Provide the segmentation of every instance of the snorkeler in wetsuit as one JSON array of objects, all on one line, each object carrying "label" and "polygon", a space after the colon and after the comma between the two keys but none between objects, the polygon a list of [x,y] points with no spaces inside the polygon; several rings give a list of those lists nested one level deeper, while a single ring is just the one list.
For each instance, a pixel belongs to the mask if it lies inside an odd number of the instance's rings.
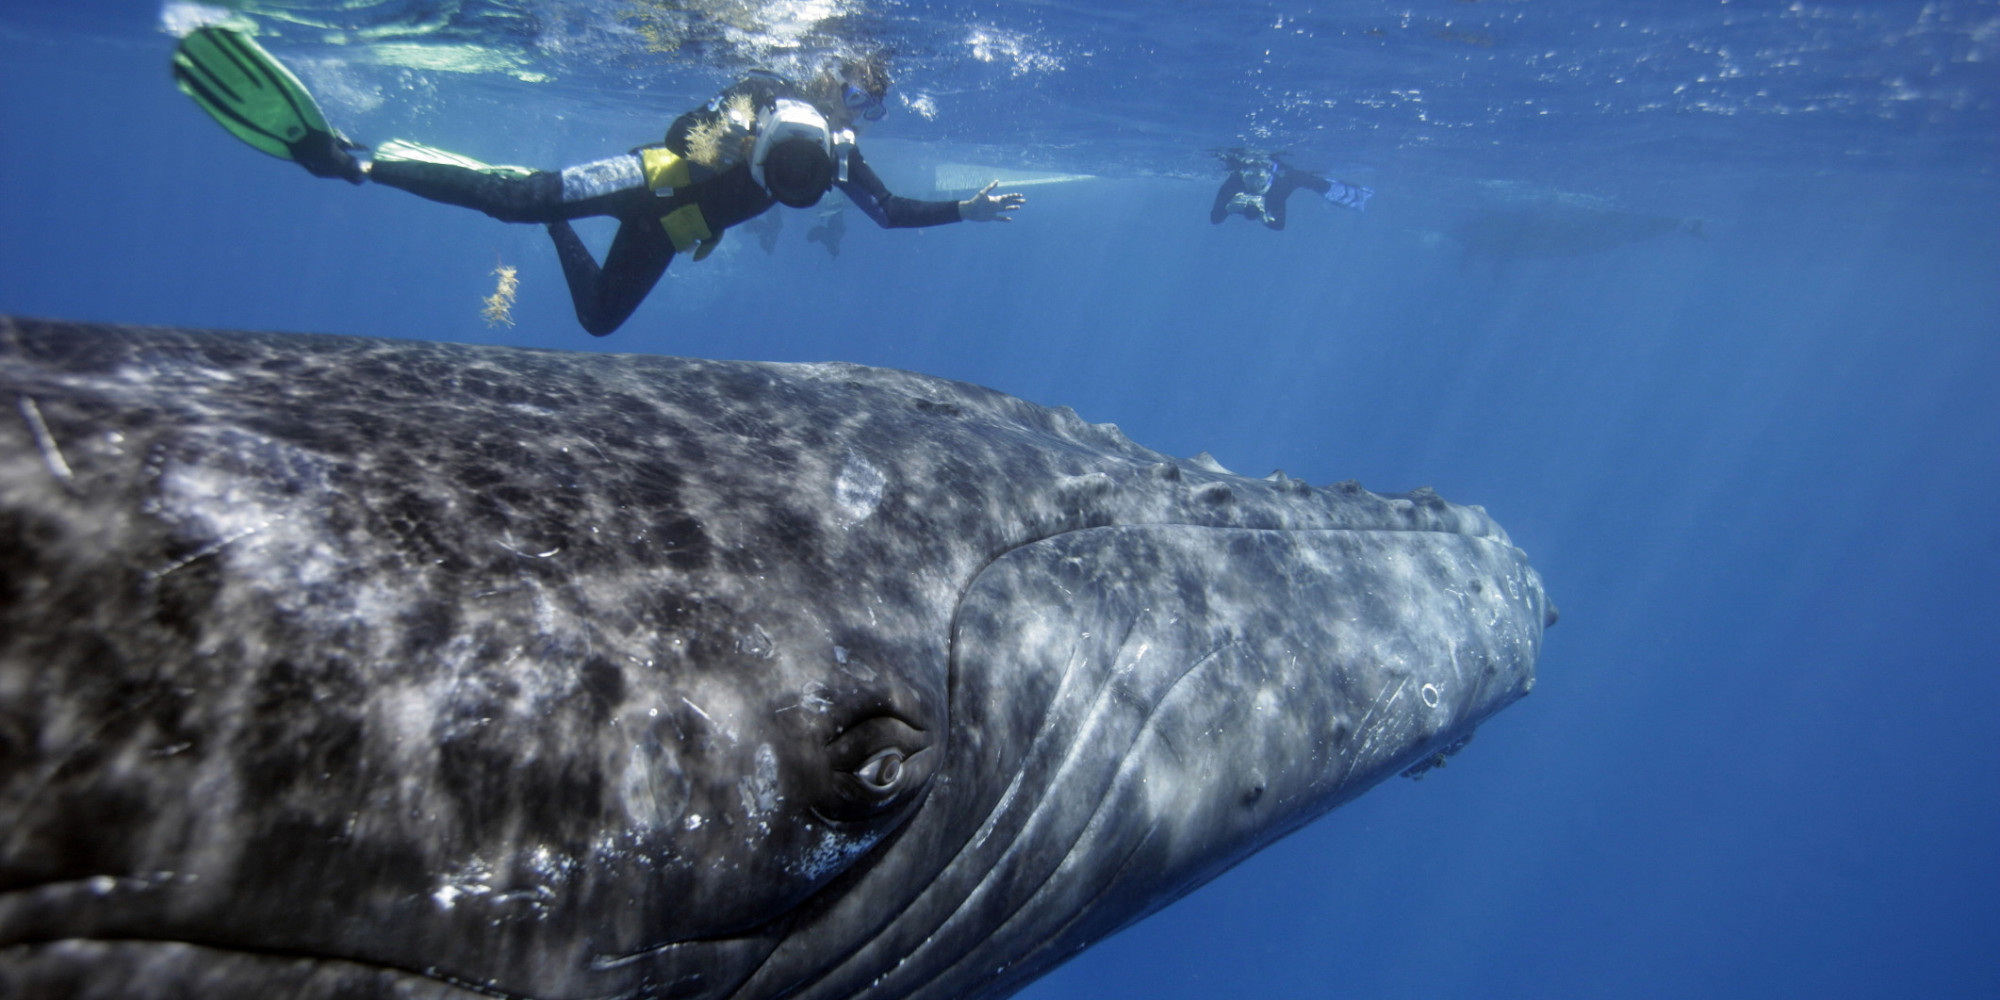
[{"label": "snorkeler in wetsuit", "polygon": [[[247,36],[211,26],[184,37],[173,58],[176,83],[224,127],[263,151],[298,162],[315,175],[386,184],[438,202],[477,209],[501,221],[545,224],[557,250],[581,325],[593,335],[608,335],[628,319],[680,252],[706,258],[726,229],[760,215],[776,204],[807,209],[835,186],[882,227],[923,227],[962,221],[1004,221],[1026,201],[1020,193],[991,194],[997,181],[964,201],[921,201],[893,196],[856,148],[856,122],[881,119],[888,77],[879,60],[848,61],[801,85],[770,74],[754,74],[673,123],[662,142],[621,155],[555,171],[492,165],[398,139],[384,144],[365,160],[354,155],[369,152],[334,131],[296,77]],[[601,267],[573,230],[569,220],[593,216],[615,217],[621,223]]]},{"label": "snorkeler in wetsuit", "polygon": [[1294,168],[1279,161],[1278,155],[1233,149],[1219,154],[1230,171],[1217,193],[1211,209],[1211,223],[1219,224],[1230,215],[1242,215],[1275,230],[1283,230],[1285,223],[1287,198],[1301,187],[1313,191],[1331,203],[1360,212],[1374,193],[1372,189],[1326,178],[1315,173]]}]

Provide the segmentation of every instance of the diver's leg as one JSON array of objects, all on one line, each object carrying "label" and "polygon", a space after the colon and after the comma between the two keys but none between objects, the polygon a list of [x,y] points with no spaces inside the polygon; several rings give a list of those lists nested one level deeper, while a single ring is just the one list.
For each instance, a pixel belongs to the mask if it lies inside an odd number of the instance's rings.
[{"label": "diver's leg", "polygon": [[504,222],[549,222],[578,216],[564,211],[561,174],[541,170],[523,175],[502,175],[452,164],[378,158],[368,168],[367,177],[375,182],[403,190],[432,201],[475,209]]},{"label": "diver's leg", "polygon": [[1287,174],[1288,178],[1292,178],[1294,186],[1305,187],[1315,192],[1328,202],[1357,211],[1363,211],[1367,201],[1374,193],[1372,189],[1322,177],[1318,175],[1300,171]]},{"label": "diver's leg", "polygon": [[560,259],[580,324],[594,336],[606,336],[624,323],[661,278],[674,255],[674,246],[664,228],[652,219],[639,219],[622,222],[601,269],[567,221],[551,221],[547,227]]},{"label": "diver's leg", "polygon": [[1281,176],[1280,183],[1285,184],[1285,191],[1288,195],[1294,188],[1303,187],[1324,196],[1334,183],[1319,175],[1303,171],[1288,170]]},{"label": "diver's leg", "polygon": [[553,172],[506,166],[492,166],[459,155],[394,140],[379,151],[367,171],[368,178],[436,202],[472,208],[505,222],[540,223],[602,215],[624,217],[651,209],[653,200],[638,155],[626,154]]},{"label": "diver's leg", "polygon": [[1334,204],[1356,211],[1364,211],[1368,200],[1375,192],[1370,188],[1333,180],[1322,195],[1324,199]]}]

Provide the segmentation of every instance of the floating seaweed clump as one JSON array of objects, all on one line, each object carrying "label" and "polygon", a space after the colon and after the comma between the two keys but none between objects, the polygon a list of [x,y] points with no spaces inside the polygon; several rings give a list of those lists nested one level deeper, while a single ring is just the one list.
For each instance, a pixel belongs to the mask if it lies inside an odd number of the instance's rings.
[{"label": "floating seaweed clump", "polygon": [[497,279],[495,293],[484,298],[482,314],[489,327],[514,326],[515,322],[511,315],[511,308],[514,304],[519,282],[516,268],[499,263],[493,272]]}]

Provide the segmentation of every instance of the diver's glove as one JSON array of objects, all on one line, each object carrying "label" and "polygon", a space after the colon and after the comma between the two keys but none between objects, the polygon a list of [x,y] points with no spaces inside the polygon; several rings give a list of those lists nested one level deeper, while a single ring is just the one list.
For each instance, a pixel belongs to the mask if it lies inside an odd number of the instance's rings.
[{"label": "diver's glove", "polygon": [[365,180],[365,170],[361,161],[354,156],[352,151],[359,150],[365,151],[366,147],[352,142],[337,134],[311,129],[302,139],[288,145],[292,158],[315,176],[344,179],[358,185]]},{"label": "diver's glove", "polygon": [[1374,193],[1371,188],[1351,185],[1338,181],[1333,181],[1323,196],[1328,202],[1358,211],[1363,211],[1368,200]]}]

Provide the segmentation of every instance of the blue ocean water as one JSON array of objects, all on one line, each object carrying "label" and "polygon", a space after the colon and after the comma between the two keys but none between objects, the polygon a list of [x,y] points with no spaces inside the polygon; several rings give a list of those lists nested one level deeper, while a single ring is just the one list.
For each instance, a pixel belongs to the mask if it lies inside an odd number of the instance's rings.
[{"label": "blue ocean water", "polygon": [[[1013,224],[882,232],[850,209],[839,256],[805,237],[821,210],[788,213],[771,251],[737,231],[706,261],[680,260],[626,328],[601,341],[579,331],[545,236],[391,190],[323,181],[237,144],[170,85],[171,26],[214,13],[150,0],[0,7],[0,312],[109,321],[310,331],[767,360],[850,360],[966,379],[1122,426],[1139,443],[1186,456],[1205,449],[1233,469],[1402,490],[1422,485],[1491,510],[1530,554],[1561,608],[1532,697],[1498,715],[1447,769],[1375,790],[1031,986],[1027,998],[1982,997],[2000,996],[2000,632],[2000,3],[1995,0],[1361,1],[1332,8],[1261,3],[460,2],[289,0],[234,4],[358,140],[412,139],[495,161],[554,167],[625,151],[753,64],[795,69],[834,49],[884,45],[897,53],[892,112],[862,143],[893,189],[921,198],[973,176],[1019,180],[1030,201]],[[1378,192],[1362,214],[1295,195],[1285,232],[1206,216],[1220,174],[1212,149],[1265,147]],[[501,263],[521,276],[513,327],[489,328],[479,313]],[[1628,241],[1638,216],[1701,224]]]}]

